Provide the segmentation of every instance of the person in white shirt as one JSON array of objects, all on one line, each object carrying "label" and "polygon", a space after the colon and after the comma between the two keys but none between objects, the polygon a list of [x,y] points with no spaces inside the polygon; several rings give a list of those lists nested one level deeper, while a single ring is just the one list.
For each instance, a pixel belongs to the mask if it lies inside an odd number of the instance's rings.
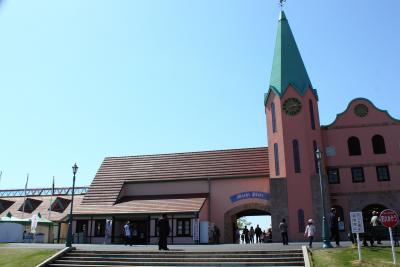
[{"label": "person in white shirt", "polygon": [[372,237],[371,245],[373,245],[374,241],[377,241],[378,244],[382,244],[380,238],[378,230],[379,222],[379,216],[378,218],[379,213],[377,211],[373,211],[372,213],[372,217],[370,223],[372,227],[372,233],[373,239]]},{"label": "person in white shirt", "polygon": [[125,224],[123,228],[124,228],[125,242],[125,246],[129,244],[131,247],[132,245],[132,231],[130,221],[126,221],[128,222]]},{"label": "person in white shirt", "polygon": [[316,230],[316,228],[314,224],[312,219],[309,219],[305,231],[304,236],[308,237],[309,239],[309,247],[312,248],[312,244]]}]

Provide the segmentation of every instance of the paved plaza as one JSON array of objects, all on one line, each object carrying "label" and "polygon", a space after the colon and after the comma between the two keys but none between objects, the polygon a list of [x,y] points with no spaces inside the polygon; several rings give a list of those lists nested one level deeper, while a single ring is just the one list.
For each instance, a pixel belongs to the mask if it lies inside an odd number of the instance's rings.
[{"label": "paved plaza", "polygon": [[[281,250],[288,250],[299,249],[303,246],[309,245],[304,242],[298,242],[294,243],[290,243],[288,246],[284,246],[280,243],[245,244],[231,244],[209,245],[168,245],[170,251],[194,251],[198,252],[205,251],[203,252],[222,251],[250,251],[252,250],[257,251],[264,250],[268,251]],[[123,251],[158,251],[158,245],[135,245],[131,246],[117,245],[91,244],[74,244],[72,245],[78,249],[88,250]],[[65,247],[65,244],[52,244],[30,243],[11,243],[3,246],[9,248],[27,248],[50,249],[61,249]],[[315,242],[313,245],[315,249],[322,248],[322,242]],[[345,241],[347,242],[341,242],[341,247],[346,247],[351,246],[351,242]],[[390,244],[387,242],[383,242],[383,246]]]}]

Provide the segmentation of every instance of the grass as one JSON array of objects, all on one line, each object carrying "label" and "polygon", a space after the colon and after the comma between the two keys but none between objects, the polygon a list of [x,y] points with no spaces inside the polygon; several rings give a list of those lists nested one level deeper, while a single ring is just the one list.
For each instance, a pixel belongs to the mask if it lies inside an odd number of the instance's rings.
[{"label": "grass", "polygon": [[59,250],[47,249],[26,249],[18,248],[20,249],[6,248],[0,248],[0,266],[5,267],[31,267],[35,266],[52,255]]},{"label": "grass", "polygon": [[324,249],[313,250],[312,257],[314,267],[382,267],[387,267],[400,266],[400,250],[398,247],[396,248],[397,264],[393,265],[392,253],[390,247],[362,247],[362,262],[358,262],[358,255],[357,248],[339,248],[323,250]]}]

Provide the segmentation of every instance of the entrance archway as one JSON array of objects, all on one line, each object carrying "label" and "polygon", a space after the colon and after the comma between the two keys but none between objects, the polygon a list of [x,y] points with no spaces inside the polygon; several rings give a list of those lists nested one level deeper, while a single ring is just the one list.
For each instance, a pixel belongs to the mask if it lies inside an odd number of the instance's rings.
[{"label": "entrance archway", "polygon": [[384,205],[380,204],[371,204],[363,208],[362,212],[363,214],[364,226],[369,226],[372,216],[372,212],[375,211],[379,213],[380,214],[383,210],[387,209]]},{"label": "entrance archway", "polygon": [[257,215],[270,215],[270,206],[258,203],[247,203],[233,208],[227,211],[224,215],[224,243],[233,243],[234,239],[234,234],[236,222],[237,219],[244,216]]}]

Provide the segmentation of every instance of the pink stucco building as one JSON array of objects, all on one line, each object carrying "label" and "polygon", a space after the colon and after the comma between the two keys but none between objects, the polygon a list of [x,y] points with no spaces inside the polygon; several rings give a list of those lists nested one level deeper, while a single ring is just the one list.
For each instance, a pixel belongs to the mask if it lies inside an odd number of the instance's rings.
[{"label": "pink stucco building", "polygon": [[[75,206],[73,232],[84,236],[84,242],[103,243],[105,235],[109,236],[107,243],[122,243],[122,227],[129,219],[133,224],[135,243],[152,244],[157,242],[157,221],[162,213],[167,213],[172,231],[169,237],[169,243],[180,244],[189,244],[209,241],[201,238],[216,226],[221,232],[220,242],[233,243],[236,218],[249,215],[271,215],[274,240],[278,240],[278,224],[283,218],[287,220],[289,227],[289,240],[304,240],[303,232],[306,220],[311,218],[316,221],[317,229],[321,229],[322,212],[318,168],[315,152],[319,148],[323,153],[321,168],[327,208],[335,207],[340,217],[340,226],[343,233],[349,231],[349,211],[363,211],[367,221],[372,210],[380,211],[387,207],[400,211],[400,121],[393,118],[386,112],[375,107],[370,100],[359,98],[352,100],[345,111],[337,115],[336,120],[329,125],[320,125],[317,94],[308,75],[285,14],[281,12],[279,20],[269,89],[264,98],[268,141],[268,147],[169,154],[105,158],[87,192]],[[0,197],[0,217],[12,209],[15,199]],[[112,227],[106,230],[106,219],[112,220]],[[40,200],[40,196],[30,196],[30,198]]]}]

